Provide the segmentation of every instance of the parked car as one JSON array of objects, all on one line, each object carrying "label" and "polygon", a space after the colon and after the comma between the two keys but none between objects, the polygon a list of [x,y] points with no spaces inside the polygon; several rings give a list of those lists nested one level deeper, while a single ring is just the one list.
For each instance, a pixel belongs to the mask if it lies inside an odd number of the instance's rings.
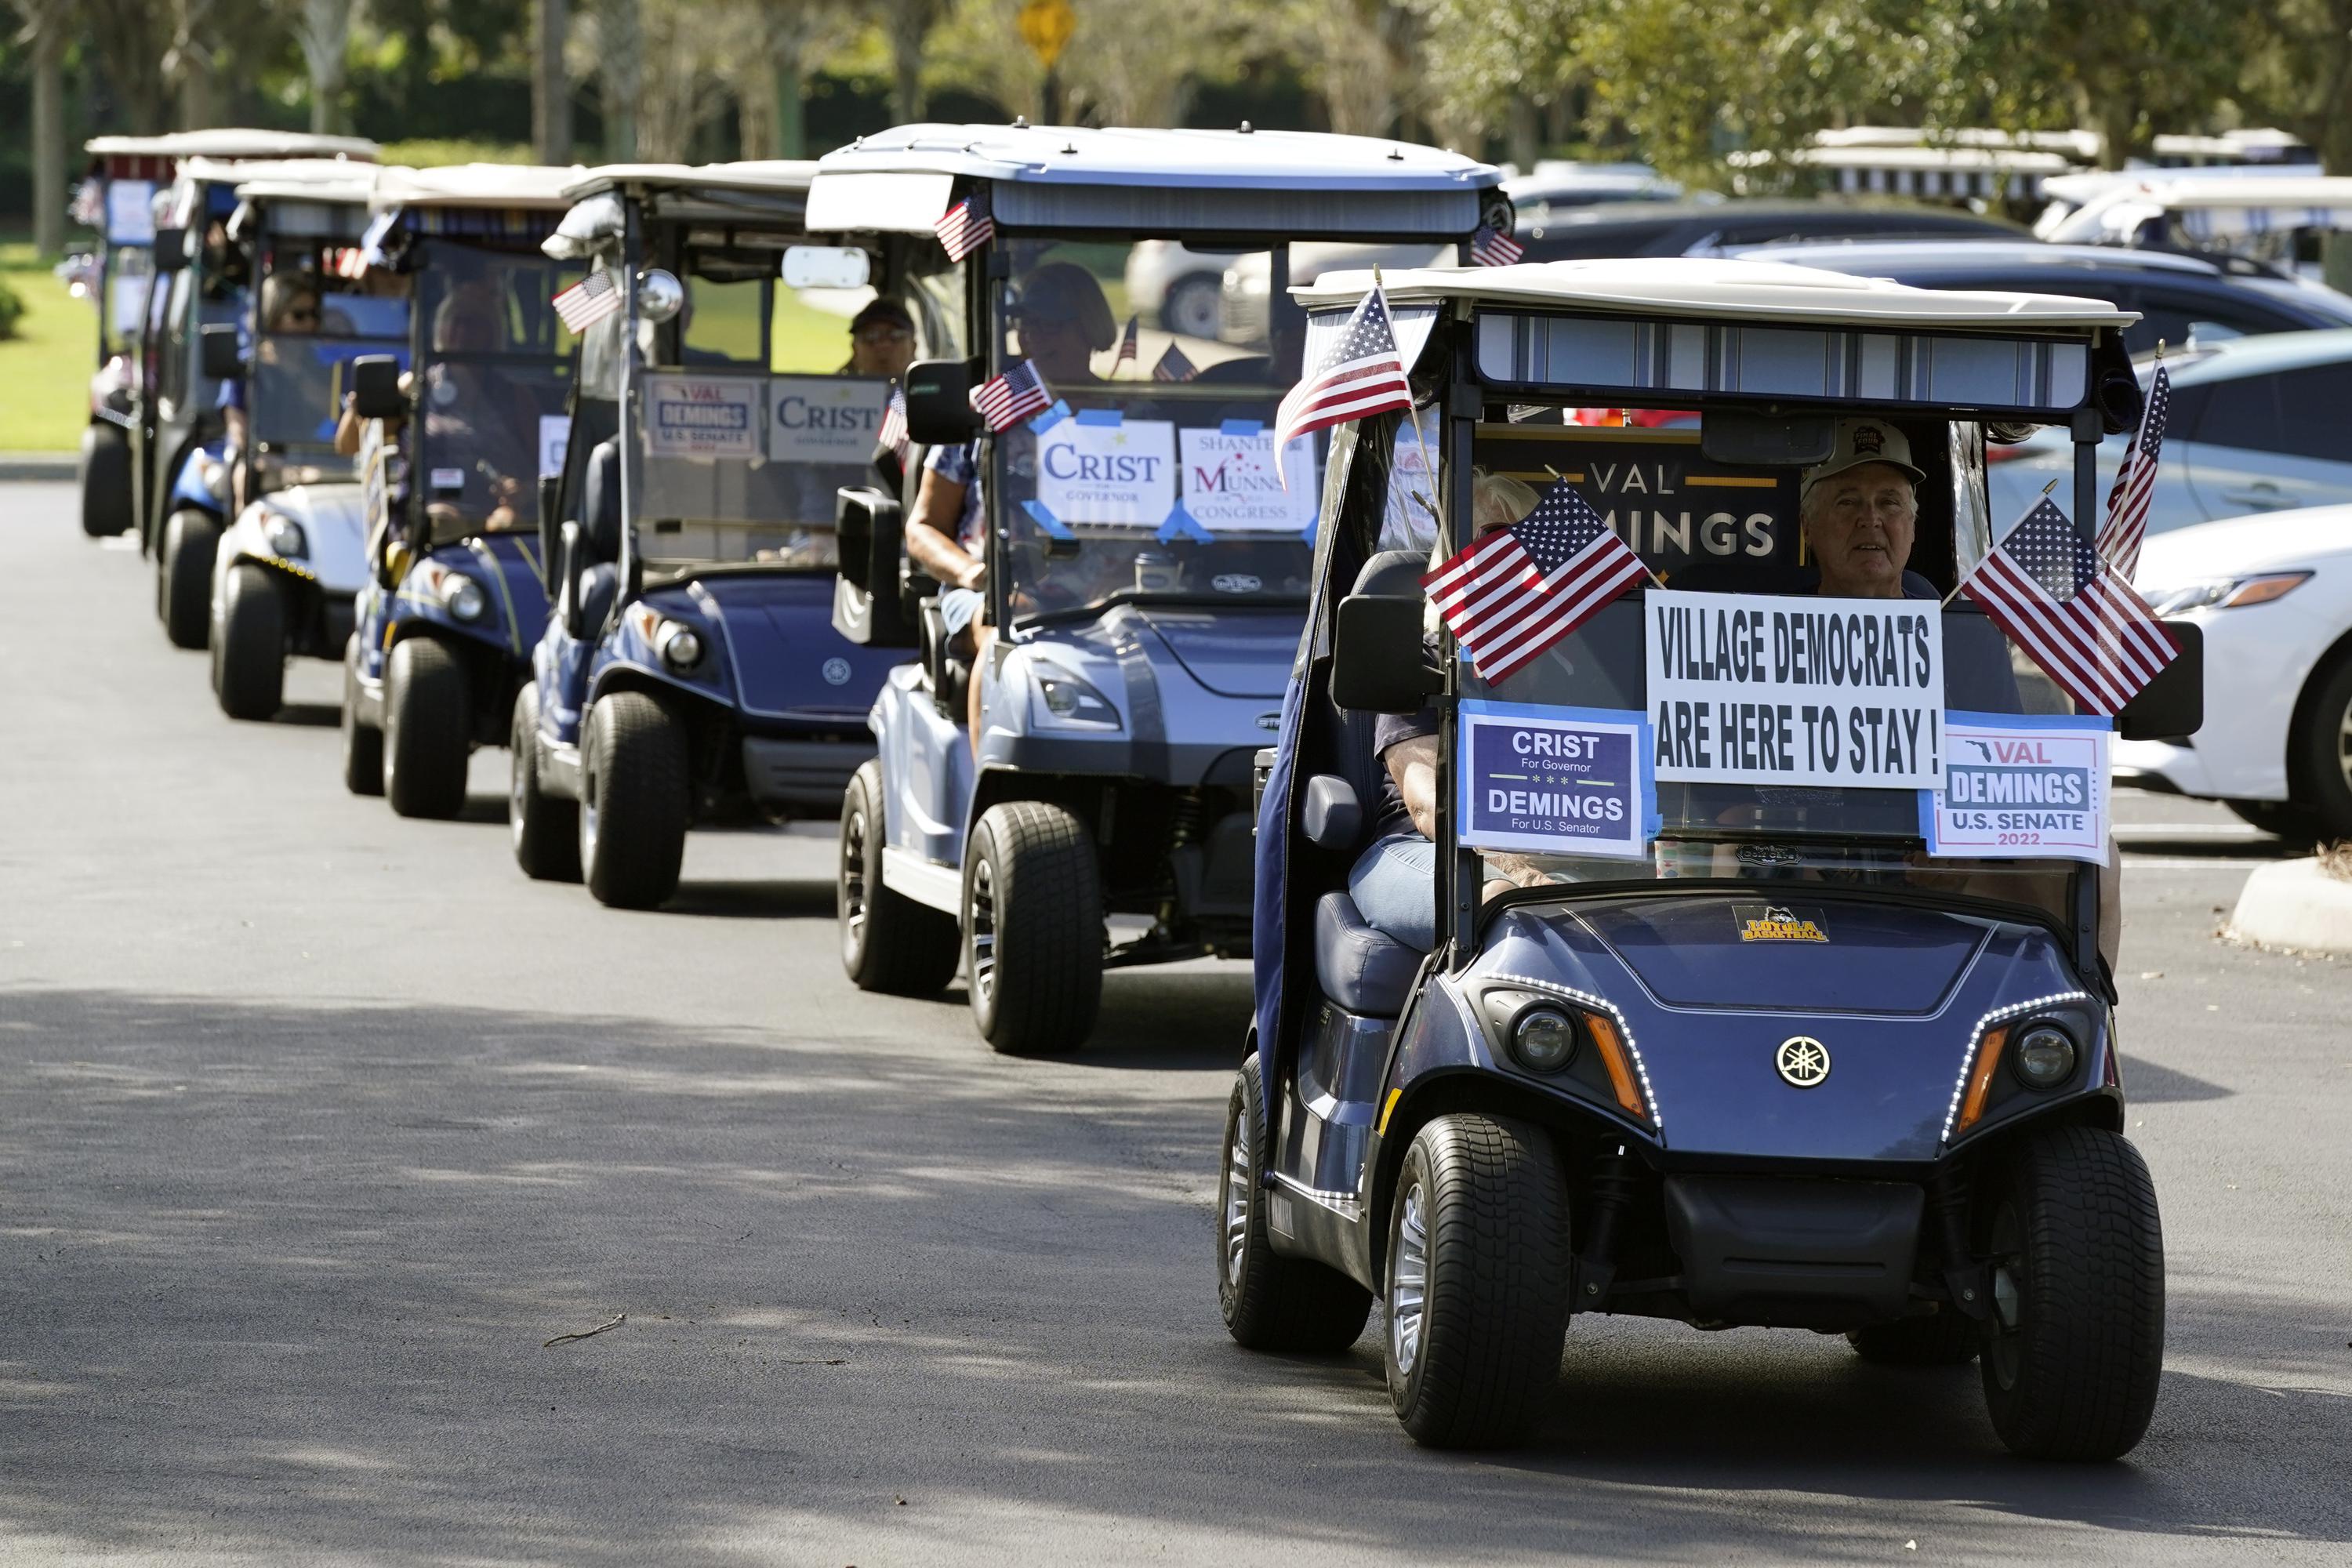
[{"label": "parked car", "polygon": [[1128,306],[1151,324],[1179,335],[1213,339],[1218,337],[1220,286],[1223,275],[1235,252],[1192,248],[1174,240],[1151,238],[1138,241],[1129,252],[1125,269]]},{"label": "parked car", "polygon": [[[2352,442],[2347,442],[2347,408],[2352,408],[2352,329],[2279,333],[2224,341],[2183,358],[2171,372],[2172,401],[2147,525],[2151,534],[2245,514],[2352,501]],[[2071,470],[2067,433],[2053,426],[2016,446],[1994,448],[1989,474],[1992,519],[1997,529],[2021,515],[2051,479]],[[2101,494],[2111,482],[2128,440],[2116,436],[2103,443],[2099,454]]]},{"label": "parked car", "polygon": [[1892,202],[1758,199],[1594,206],[1521,219],[1515,231],[1528,261],[1722,254],[1737,248],[1779,242],[1855,237],[2019,240],[2026,232],[2016,224],[1952,209]]},{"label": "parked car", "polygon": [[1684,188],[1643,163],[1588,163],[1548,160],[1538,163],[1529,173],[1506,179],[1502,188],[1511,198],[1521,223],[1548,221],[1554,213],[1591,206],[1674,202],[1685,196]]},{"label": "parked car", "polygon": [[1742,253],[1749,257],[1888,279],[1920,288],[2063,294],[2100,300],[2139,313],[2142,320],[2125,333],[2126,345],[2136,357],[2154,353],[2160,341],[2176,348],[2200,346],[2234,337],[2352,326],[2352,296],[2252,263],[2101,246],[1997,242],[1963,246],[1917,240],[1842,244],[1771,245]]},{"label": "parked car", "polygon": [[2205,643],[2205,723],[2196,737],[2179,741],[2117,741],[2115,750],[2116,782],[2224,802],[2245,821],[2295,839],[2352,837],[2352,506],[2328,506],[2180,528],[2147,542],[2137,576],[2139,590],[2162,615],[2199,621]]}]

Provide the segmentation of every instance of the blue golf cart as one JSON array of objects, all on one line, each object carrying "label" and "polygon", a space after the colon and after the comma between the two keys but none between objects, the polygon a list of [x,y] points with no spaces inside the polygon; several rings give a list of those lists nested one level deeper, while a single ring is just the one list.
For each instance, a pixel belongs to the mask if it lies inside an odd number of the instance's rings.
[{"label": "blue golf cart", "polygon": [[845,367],[851,319],[884,279],[878,251],[808,243],[803,213],[814,164],[770,162],[700,166],[631,165],[595,170],[566,192],[573,205],[546,248],[613,286],[610,312],[585,331],[569,457],[543,510],[549,594],[555,604],[513,713],[511,828],[518,864],[533,878],[583,880],[602,903],[652,909],[675,892],[688,828],[711,819],[834,815],[851,773],[874,753],[864,718],[898,653],[853,645],[834,631],[835,491],[870,479],[890,383]]},{"label": "blue golf cart", "polygon": [[367,279],[405,279],[410,304],[409,374],[386,355],[353,361],[353,411],[362,424],[360,466],[369,524],[366,580],[355,603],[356,629],[346,643],[342,723],[345,784],[356,794],[382,793],[402,816],[453,817],[465,806],[468,760],[477,744],[504,745],[509,712],[547,615],[535,510],[540,483],[563,462],[574,342],[550,300],[580,274],[539,249],[568,206],[562,193],[581,174],[577,168],[475,164],[418,170],[385,169],[376,181],[363,256]]},{"label": "blue golf cart", "polygon": [[[1954,1365],[1979,1357],[1994,1429],[2020,1455],[2105,1459],[2129,1450],[2148,1423],[2162,1361],[2164,1266],[2156,1193],[2126,1128],[2111,950],[2101,943],[2116,878],[2105,804],[2109,735],[2192,734],[2201,721],[2201,647],[2177,623],[2179,654],[2113,718],[2075,711],[2060,687],[1958,583],[2009,530],[1984,505],[1986,433],[2058,425],[2074,443],[2074,518],[2095,517],[2093,453],[2103,433],[2131,426],[2140,400],[2119,337],[2134,317],[2089,300],[1927,291],[1790,267],[1675,258],[1389,274],[1394,312],[1433,318],[1412,378],[1434,426],[1444,560],[1500,524],[1562,584],[1583,579],[1542,557],[1576,526],[1639,552],[1630,588],[1571,624],[1504,565],[1490,601],[1434,590],[1474,630],[1469,658],[1422,590],[1432,547],[1399,524],[1400,416],[1348,426],[1328,463],[1312,601],[1258,812],[1256,1015],[1220,1149],[1218,1294],[1232,1335],[1252,1349],[1335,1351],[1354,1343],[1381,1297],[1387,1382],[1401,1422],[1423,1444],[1473,1447],[1520,1441],[1549,1417],[1573,1314],[1601,1312],[1841,1333],[1874,1363]],[[1837,476],[1853,469],[1863,503],[1914,521],[1807,550],[1845,514]],[[1688,409],[1696,429],[1580,427],[1562,408]],[[1374,285],[1359,271],[1298,291],[1316,322],[1343,321]],[[1829,560],[1864,562],[1876,587],[1822,597]],[[2059,516],[2042,546],[2077,571],[2090,538]],[[1800,524],[1804,485],[1825,484],[1816,523]]]},{"label": "blue golf cart", "polygon": [[365,580],[365,510],[352,456],[335,447],[345,397],[353,388],[352,362],[366,354],[407,359],[408,302],[404,292],[385,293],[357,267],[376,169],[325,163],[284,165],[240,183],[227,237],[250,258],[252,310],[244,322],[205,328],[203,350],[208,367],[231,379],[228,465],[240,478],[242,506],[217,545],[210,597],[209,634],[213,687],[222,711],[237,720],[268,720],[281,705],[285,660],[289,655],[339,659],[352,631],[355,596]]},{"label": "blue golf cart", "polygon": [[[823,158],[809,205],[814,229],[894,238],[915,247],[914,286],[952,316],[961,337],[905,378],[911,448],[903,484],[843,493],[841,629],[856,641],[918,647],[920,660],[892,672],[870,716],[879,757],[853,778],[843,806],[837,902],[845,966],[862,988],[932,992],[965,965],[974,1022],[994,1049],[1028,1054],[1072,1050],[1091,1033],[1105,968],[1247,952],[1251,937],[1251,760],[1276,723],[1305,607],[1325,458],[1319,436],[1276,452],[1271,432],[1280,397],[1323,348],[1285,294],[1297,250],[1406,243],[1462,257],[1481,224],[1510,227],[1496,170],[1465,158],[1386,141],[1288,132],[1068,129],[1015,126],[911,126],[868,137]],[[1272,279],[1276,306],[1224,336],[1113,308],[1137,247],[1164,240],[1225,259],[1228,275]],[[910,520],[956,534],[971,563],[945,593],[904,552]],[[973,394],[1003,409],[991,433],[973,412]],[[924,496],[964,499],[924,520]]]}]

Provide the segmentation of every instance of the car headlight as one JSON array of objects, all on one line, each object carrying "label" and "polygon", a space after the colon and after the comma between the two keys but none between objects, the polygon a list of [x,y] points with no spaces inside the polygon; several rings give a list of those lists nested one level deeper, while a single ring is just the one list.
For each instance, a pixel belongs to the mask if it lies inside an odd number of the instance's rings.
[{"label": "car headlight", "polygon": [[471,576],[458,573],[450,573],[444,578],[440,593],[445,606],[453,617],[463,622],[473,622],[480,619],[488,608],[487,598],[479,584]]},{"label": "car headlight", "polygon": [[260,521],[261,530],[272,553],[282,559],[301,559],[307,556],[307,540],[301,525],[291,518],[274,511],[264,511]]},{"label": "car headlight", "polygon": [[2018,1077],[2032,1089],[2045,1090],[2059,1087],[2072,1077],[2076,1064],[2076,1048],[2071,1037],[2054,1025],[2040,1021],[2022,1030],[2011,1052],[2011,1063]]},{"label": "car headlight", "polygon": [[2146,598],[2158,616],[2173,616],[2201,608],[2237,608],[2269,603],[2283,597],[2314,576],[2311,571],[2293,571],[2204,581],[2172,589],[2151,592]]},{"label": "car headlight", "polygon": [[1043,728],[1115,730],[1122,726],[1117,708],[1097,689],[1076,675],[1048,662],[1036,659],[1029,668],[1037,696],[1036,721]]},{"label": "car headlight", "polygon": [[1543,1003],[1523,1008],[1512,1020],[1509,1043],[1512,1056],[1529,1071],[1549,1074],[1559,1071],[1574,1058],[1579,1041],[1575,1022],[1566,1009]]}]

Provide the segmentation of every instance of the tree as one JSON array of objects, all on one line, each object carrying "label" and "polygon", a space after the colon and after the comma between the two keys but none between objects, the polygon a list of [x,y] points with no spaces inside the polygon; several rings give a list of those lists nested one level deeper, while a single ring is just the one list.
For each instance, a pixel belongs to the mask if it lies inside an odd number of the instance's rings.
[{"label": "tree", "polygon": [[343,129],[347,122],[341,100],[348,69],[348,53],[352,27],[361,7],[361,0],[290,0],[291,22],[302,55],[310,83],[310,126],[313,133],[330,133]]},{"label": "tree", "polygon": [[923,106],[923,71],[927,39],[948,10],[948,0],[879,0],[877,10],[889,47],[892,72],[892,112],[897,122],[907,123],[919,120]]},{"label": "tree", "polygon": [[103,75],[112,101],[133,134],[157,134],[165,130],[171,114],[161,65],[169,48],[176,23],[169,7],[153,5],[152,0],[82,0],[88,36],[95,42]]},{"label": "tree", "polygon": [[[2352,0],[2273,0],[2272,4],[2250,9],[2245,22],[2252,41],[2242,86],[2242,100],[2249,109],[2302,138],[2316,151],[2327,174],[2352,174]],[[2322,260],[2327,282],[2339,289],[2352,289],[2352,236],[2330,232],[2326,237]]]},{"label": "tree", "polygon": [[41,257],[54,256],[63,250],[67,201],[65,181],[67,158],[64,109],[63,59],[73,7],[70,0],[11,0],[24,25],[16,38],[29,54],[32,78],[30,143],[35,248]]},{"label": "tree", "polygon": [[568,0],[537,0],[532,51],[533,133],[534,156],[543,164],[562,164],[571,162],[572,136],[570,78],[565,57],[570,16]]},{"label": "tree", "polygon": [[796,159],[807,156],[804,110],[805,81],[814,66],[846,41],[857,22],[837,0],[730,0],[728,39],[717,64],[738,100],[740,138],[744,156]]}]

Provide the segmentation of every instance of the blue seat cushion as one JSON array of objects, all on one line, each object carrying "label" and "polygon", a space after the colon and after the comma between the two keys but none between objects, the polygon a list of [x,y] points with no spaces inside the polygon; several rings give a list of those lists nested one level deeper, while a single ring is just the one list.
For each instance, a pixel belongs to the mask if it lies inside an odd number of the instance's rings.
[{"label": "blue seat cushion", "polygon": [[1395,1018],[1402,1013],[1424,954],[1366,924],[1347,891],[1332,891],[1319,898],[1315,911],[1315,952],[1318,979],[1325,997],[1346,1011],[1363,1016]]}]

